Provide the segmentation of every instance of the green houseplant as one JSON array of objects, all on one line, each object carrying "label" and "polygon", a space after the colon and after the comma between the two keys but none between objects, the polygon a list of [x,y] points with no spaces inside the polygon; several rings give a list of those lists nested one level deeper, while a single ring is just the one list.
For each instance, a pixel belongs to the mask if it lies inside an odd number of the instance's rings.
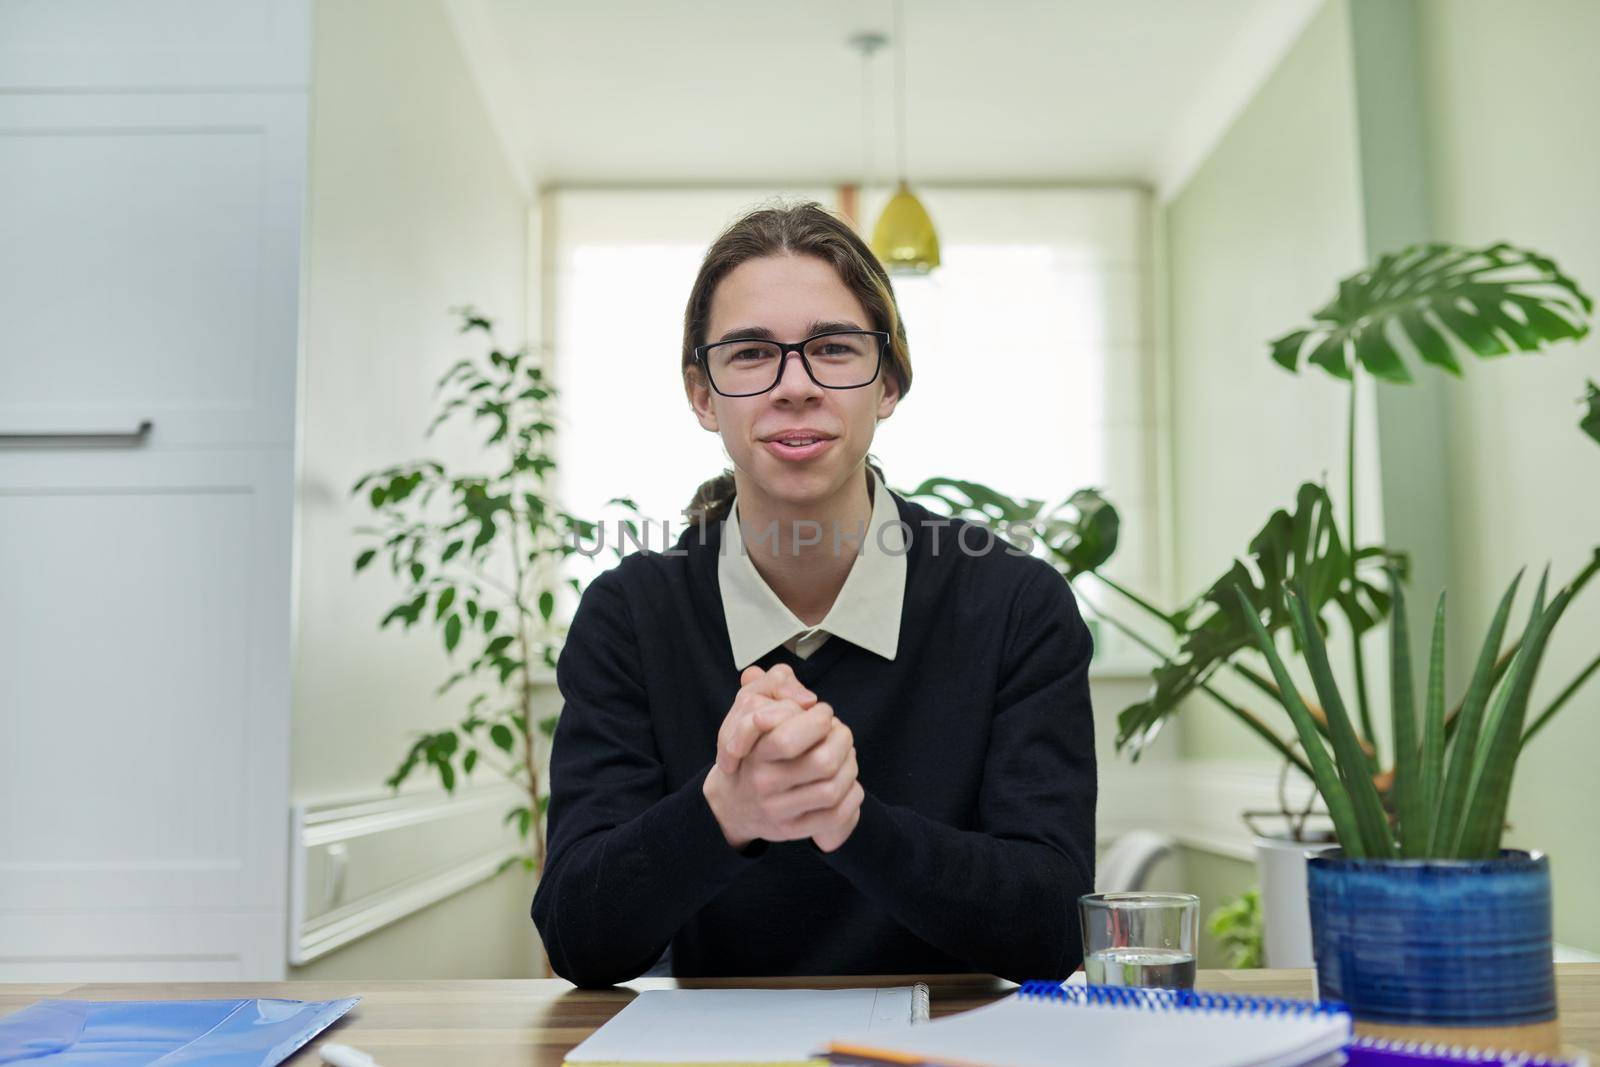
[{"label": "green houseplant", "polygon": [[[1310,918],[1320,993],[1346,1002],[1369,1026],[1494,1029],[1490,1043],[1551,1052],[1557,1044],[1549,861],[1544,855],[1500,848],[1516,761],[1525,747],[1595,671],[1598,656],[1540,713],[1530,716],[1530,697],[1551,632],[1573,599],[1600,568],[1600,552],[1548,601],[1549,570],[1540,580],[1523,633],[1501,650],[1520,575],[1501,598],[1459,704],[1446,711],[1444,595],[1435,608],[1424,699],[1413,693],[1412,650],[1402,583],[1391,569],[1389,709],[1394,762],[1386,777],[1363,739],[1375,737],[1359,644],[1353,651],[1360,732],[1334,677],[1304,577],[1285,584],[1275,614],[1287,618],[1321,706],[1317,715],[1298,690],[1249,590],[1236,587],[1234,597],[1271,672],[1341,846],[1308,860]],[[1426,362],[1458,375],[1457,347],[1485,357],[1538,349],[1547,342],[1584,336],[1592,303],[1548,258],[1497,245],[1476,252],[1429,245],[1382,259],[1372,270],[1347,280],[1313,327],[1286,335],[1273,344],[1273,359],[1293,370],[1302,357],[1350,380],[1360,365],[1389,383],[1411,380],[1398,352],[1403,345]]]},{"label": "green houseplant", "polygon": [[[1291,627],[1280,593],[1289,581],[1302,582],[1303,604],[1320,625],[1330,613],[1340,616],[1355,674],[1352,729],[1366,757],[1373,787],[1387,807],[1397,767],[1380,754],[1360,638],[1388,620],[1392,597],[1385,573],[1405,574],[1409,560],[1389,547],[1356,543],[1354,511],[1347,506],[1341,525],[1326,487],[1310,481],[1300,486],[1293,506],[1273,512],[1249,543],[1247,556],[1235,560],[1199,594],[1169,610],[1106,572],[1118,540],[1120,520],[1113,505],[1095,490],[1078,490],[1059,508],[1046,510],[1040,501],[1014,500],[985,485],[939,477],[916,490],[975,522],[1042,524],[1047,557],[1071,580],[1085,575],[1112,595],[1114,607],[1095,601],[1096,615],[1156,657],[1150,694],[1119,713],[1117,746],[1136,760],[1170,717],[1199,696],[1222,708],[1310,781],[1315,775],[1298,736],[1281,728],[1290,710],[1277,681],[1248,662],[1256,622],[1275,635]],[[1417,364],[1460,376],[1464,359],[1533,351],[1587,334],[1592,301],[1549,257],[1499,243],[1478,250],[1430,243],[1408,248],[1338,282],[1335,298],[1312,314],[1312,322],[1269,343],[1271,358],[1290,372],[1314,364],[1350,387],[1346,445],[1348,502],[1357,499],[1354,457],[1357,377],[1369,373],[1385,388],[1410,383]],[[1282,966],[1309,963],[1302,894],[1285,901],[1281,893],[1266,902],[1269,960]],[[1305,815],[1279,798],[1293,842],[1257,838],[1263,883],[1292,887],[1301,884]],[[1530,737],[1556,714],[1600,668],[1598,653],[1531,721]],[[1600,442],[1600,388],[1590,382],[1582,427]],[[1331,741],[1331,723],[1317,699],[1303,701],[1321,739]],[[1599,551],[1565,586],[1575,597],[1600,569]],[[1447,729],[1453,731],[1465,708],[1459,702],[1446,712]],[[1242,688],[1218,685],[1224,673],[1245,684]],[[1123,616],[1123,607],[1138,613],[1144,625]],[[1510,664],[1509,652],[1495,666],[1499,673]]]},{"label": "green houseplant", "polygon": [[455,362],[437,383],[438,410],[425,436],[454,418],[482,428],[483,457],[492,465],[488,472],[457,473],[434,459],[400,463],[363,475],[351,489],[371,507],[376,523],[358,528],[365,541],[353,564],[359,574],[382,557],[401,586],[399,597],[379,625],[430,626],[450,659],[452,668],[434,695],[460,694],[457,720],[414,737],[386,784],[396,790],[415,773],[431,771],[447,793],[483,769],[516,786],[521,798],[504,814],[524,843],[524,851],[501,864],[541,872],[545,854],[542,818],[549,800],[540,775],[539,739],[552,735],[557,716],[536,716],[534,700],[539,671],[555,668],[564,628],[555,616],[556,591],[565,586],[581,594],[580,581],[561,577],[560,565],[597,526],[556,505],[549,480],[556,465],[550,453],[556,392],[539,360],[526,348],[509,353],[495,343],[492,322],[470,308],[457,309],[462,333],[481,333],[489,346],[484,357]]},{"label": "green houseplant", "polygon": [[1226,900],[1208,918],[1207,927],[1227,956],[1229,967],[1237,969],[1259,968],[1264,966],[1264,934],[1259,887],[1252,886],[1236,897]]},{"label": "green houseplant", "polygon": [[1373,785],[1371,757],[1361,747],[1301,582],[1284,594],[1284,608],[1326,714],[1330,737],[1325,741],[1271,636],[1240,590],[1256,641],[1282,693],[1336,828],[1340,849],[1308,860],[1310,914],[1320,996],[1346,1002],[1359,1021],[1378,1025],[1429,1030],[1455,1028],[1496,1029],[1488,1043],[1549,1053],[1557,1044],[1550,871],[1545,855],[1500,848],[1516,761],[1538,724],[1528,721],[1529,698],[1550,634],[1573,598],[1570,586],[1546,603],[1547,573],[1535,592],[1529,617],[1503,668],[1500,653],[1520,574],[1504,593],[1478,656],[1457,719],[1448,721],[1445,708],[1445,603],[1442,594],[1435,612],[1425,694],[1420,703],[1412,689],[1410,640],[1400,582],[1393,584],[1395,618],[1390,628],[1391,692],[1389,702],[1396,758],[1390,808]]}]

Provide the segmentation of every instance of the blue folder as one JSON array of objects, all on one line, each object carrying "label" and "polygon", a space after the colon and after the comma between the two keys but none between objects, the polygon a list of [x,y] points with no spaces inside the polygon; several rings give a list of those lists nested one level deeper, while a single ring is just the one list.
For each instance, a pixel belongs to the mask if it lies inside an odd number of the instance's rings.
[{"label": "blue folder", "polygon": [[359,997],[325,1001],[267,999],[101,1002],[73,1000],[42,1000],[0,1020],[0,1064],[24,1063],[46,1067],[188,1067],[275,1067],[355,1005]]}]

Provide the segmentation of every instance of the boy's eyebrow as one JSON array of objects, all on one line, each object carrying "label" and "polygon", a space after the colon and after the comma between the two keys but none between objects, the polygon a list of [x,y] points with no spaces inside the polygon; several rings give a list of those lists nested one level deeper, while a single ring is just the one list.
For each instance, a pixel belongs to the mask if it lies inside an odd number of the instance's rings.
[{"label": "boy's eyebrow", "polygon": [[[813,321],[808,328],[806,335],[808,337],[826,333],[864,329],[854,322],[839,320]],[[718,342],[739,338],[755,338],[769,340],[776,340],[774,333],[765,327],[759,326],[737,327],[724,333]]]}]

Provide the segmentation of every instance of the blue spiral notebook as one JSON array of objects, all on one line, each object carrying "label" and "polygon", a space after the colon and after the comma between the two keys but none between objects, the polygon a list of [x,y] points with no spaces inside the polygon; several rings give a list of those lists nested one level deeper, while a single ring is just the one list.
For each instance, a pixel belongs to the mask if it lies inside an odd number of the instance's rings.
[{"label": "blue spiral notebook", "polygon": [[1588,1067],[1587,1059],[1553,1060],[1521,1054],[1392,1042],[1353,1035],[1352,1019],[1343,1004],[1181,990],[1074,985],[1037,981],[1024,984],[1015,994],[980,1008],[942,1018],[902,1033],[837,1037],[828,1048],[829,1059],[839,1066],[893,1064],[926,1067],[1144,1067],[1399,1067],[1425,1067],[1429,1064],[1471,1064],[1475,1067]]},{"label": "blue spiral notebook", "polygon": [[1340,1067],[1352,1030],[1351,1017],[1341,1006],[1265,997],[1243,997],[1201,992],[1028,982],[1014,994],[980,1008],[935,1020],[901,1033],[834,1038],[828,1054],[837,1063],[886,1063],[973,1067],[1173,1067]]},{"label": "blue spiral notebook", "polygon": [[348,1011],[360,998],[312,1001],[255,999],[172,1001],[122,1001],[42,1000],[0,1019],[0,1064],[26,1063],[30,1067],[253,1067],[275,1067]]}]

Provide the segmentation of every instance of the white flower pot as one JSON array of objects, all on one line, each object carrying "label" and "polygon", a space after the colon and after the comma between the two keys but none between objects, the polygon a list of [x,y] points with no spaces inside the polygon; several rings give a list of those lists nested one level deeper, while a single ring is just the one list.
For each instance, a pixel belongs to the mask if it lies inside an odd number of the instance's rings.
[{"label": "white flower pot", "polygon": [[1265,966],[1273,968],[1311,968],[1314,964],[1307,888],[1306,857],[1321,851],[1337,847],[1335,842],[1296,841],[1289,838],[1256,836],[1255,846],[1264,928]]}]

